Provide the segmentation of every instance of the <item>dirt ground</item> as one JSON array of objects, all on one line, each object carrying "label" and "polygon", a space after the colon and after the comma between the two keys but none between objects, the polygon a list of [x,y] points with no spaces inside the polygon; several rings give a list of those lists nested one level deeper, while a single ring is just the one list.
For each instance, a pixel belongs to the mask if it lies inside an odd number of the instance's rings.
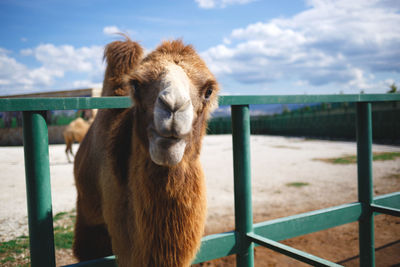
[{"label": "dirt ground", "polygon": [[[338,165],[325,162],[318,159],[334,158],[356,154],[356,143],[350,142],[326,141],[266,136],[251,136],[252,175],[252,195],[254,218],[254,223],[357,201],[357,164]],[[205,233],[209,234],[234,230],[234,214],[232,148],[231,136],[227,135],[205,136],[201,158],[207,180],[208,212]],[[0,240],[5,241],[27,233],[27,224],[23,151],[21,147],[0,147]],[[283,241],[283,243],[332,261],[337,262],[350,259],[341,263],[346,266],[358,266],[358,259],[351,258],[358,255],[358,226],[356,222],[331,229]],[[68,164],[63,145],[51,145],[49,149],[53,207],[53,213],[74,210],[76,196],[72,174],[72,164]],[[375,217],[375,244],[378,249],[376,255],[376,266],[392,266],[400,264],[400,218],[381,215]],[[400,190],[400,158],[387,161],[373,161],[374,186],[374,195],[380,195]],[[255,266],[303,266],[299,262],[261,247],[255,249]],[[210,262],[201,264],[201,266],[235,266],[235,255]],[[57,266],[75,262],[69,250],[57,252]],[[373,145],[373,152],[400,152],[400,147],[377,145]],[[300,183],[304,186],[290,186],[294,183]]]}]

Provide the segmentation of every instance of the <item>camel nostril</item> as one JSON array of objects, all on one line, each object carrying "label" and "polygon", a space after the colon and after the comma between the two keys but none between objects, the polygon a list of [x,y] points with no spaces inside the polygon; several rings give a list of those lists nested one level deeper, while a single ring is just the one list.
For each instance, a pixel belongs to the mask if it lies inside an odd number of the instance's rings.
[{"label": "camel nostril", "polygon": [[160,95],[157,100],[158,104],[164,109],[171,112],[174,112],[174,103],[164,94],[160,94]]},{"label": "camel nostril", "polygon": [[157,100],[157,103],[163,108],[173,113],[187,109],[191,104],[191,100],[184,97],[175,96],[170,93],[166,92],[161,92]]},{"label": "camel nostril", "polygon": [[183,111],[190,107],[191,106],[191,102],[190,99],[188,100],[185,102],[184,102],[180,105],[176,105],[176,110],[174,111]]}]

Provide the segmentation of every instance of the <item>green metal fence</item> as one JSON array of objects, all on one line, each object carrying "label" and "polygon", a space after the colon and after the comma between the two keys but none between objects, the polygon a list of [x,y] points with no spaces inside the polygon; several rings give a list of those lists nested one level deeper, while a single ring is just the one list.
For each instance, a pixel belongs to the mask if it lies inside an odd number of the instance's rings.
[{"label": "green metal fence", "polygon": [[[385,195],[373,198],[372,167],[372,135],[371,102],[400,101],[400,94],[390,94],[367,95],[319,95],[297,96],[220,96],[220,104],[232,106],[232,127],[234,167],[235,231],[206,236],[202,240],[201,248],[193,263],[198,263],[230,255],[237,254],[237,266],[254,266],[254,246],[260,245],[314,266],[339,266],[333,263],[282,244],[278,241],[358,221],[359,227],[360,266],[375,266],[374,253],[374,215],[382,213],[400,217],[400,192]],[[253,224],[251,193],[250,126],[249,104],[296,103],[314,103],[316,102],[328,102],[332,103],[351,102],[356,103],[357,111],[355,123],[356,127],[358,166],[358,202],[343,205],[264,222]],[[0,111],[23,111],[24,145],[31,259],[32,267],[55,266],[53,229],[48,146],[47,126],[44,115],[46,110],[126,108],[132,104],[128,97],[105,97],[103,98],[46,98],[24,99],[0,99]],[[116,266],[115,257],[111,256],[106,258],[84,263],[79,263],[74,266]]]},{"label": "green metal fence", "polygon": [[[352,140],[356,140],[356,127],[355,123],[356,113],[356,107],[355,103],[345,103],[339,103],[314,105],[280,114],[251,116],[251,134],[259,134],[289,136],[300,136],[314,138]],[[373,141],[379,143],[400,144],[400,102],[380,102],[372,104]],[[231,117],[215,117],[210,120],[208,124],[208,134],[232,134]]]}]

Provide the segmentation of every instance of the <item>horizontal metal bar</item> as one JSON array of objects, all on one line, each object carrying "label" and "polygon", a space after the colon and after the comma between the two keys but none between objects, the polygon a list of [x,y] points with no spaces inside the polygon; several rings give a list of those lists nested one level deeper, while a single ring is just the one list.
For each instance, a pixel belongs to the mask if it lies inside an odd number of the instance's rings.
[{"label": "horizontal metal bar", "polygon": [[373,203],[377,205],[380,205],[392,208],[399,209],[400,209],[400,192],[396,192],[392,193],[375,197]]},{"label": "horizontal metal bar", "polygon": [[272,240],[253,233],[248,233],[246,237],[249,237],[251,241],[256,243],[264,247],[268,248],[277,252],[298,260],[305,263],[309,264],[313,266],[326,266],[330,267],[337,266],[343,266],[318,257],[296,249],[291,247]]},{"label": "horizontal metal bar", "polygon": [[389,207],[373,204],[371,204],[372,210],[374,212],[376,212],[389,215],[400,217],[400,209],[397,209]]},{"label": "horizontal metal bar", "polygon": [[199,251],[197,254],[195,260],[191,263],[194,264],[215,259],[234,254],[238,253],[238,248],[236,244],[236,232],[227,232],[225,233],[215,234],[206,236],[202,238],[202,243]]},{"label": "horizontal metal bar", "polygon": [[254,227],[254,232],[262,236],[266,236],[271,239],[277,241],[283,240],[306,234],[312,233],[345,224],[353,222],[358,220],[361,214],[362,209],[360,203],[353,203],[305,213],[278,219],[255,224]]},{"label": "horizontal metal bar", "polygon": [[115,256],[109,256],[103,258],[87,261],[69,265],[65,265],[64,267],[115,267],[119,266],[117,265]]},{"label": "horizontal metal bar", "polygon": [[[264,236],[276,241],[284,240],[298,236],[323,230],[353,222],[358,220],[362,212],[361,204],[357,202],[357,203],[346,204],[339,206],[309,212],[287,217],[254,224],[254,233]],[[400,208],[400,192],[396,192],[380,196],[374,198],[374,204],[381,205],[388,207],[398,209]]]},{"label": "horizontal metal bar", "polygon": [[[215,259],[234,254],[238,253],[238,249],[236,245],[236,236],[235,232],[229,232],[223,233],[210,235],[203,237],[201,247],[195,259],[191,264],[194,264]],[[117,266],[115,256],[111,256],[103,258],[90,261],[83,262],[70,265],[66,265],[65,267],[92,267],[97,266],[112,267]]]},{"label": "horizontal metal bar", "polygon": [[340,102],[370,102],[393,101],[400,101],[400,94],[352,94],[354,95],[346,94],[341,95],[251,95],[229,96],[221,96],[219,102],[220,105],[236,105],[259,104],[275,104],[279,103],[283,104],[296,103],[314,103],[327,102],[331,103]]},{"label": "horizontal metal bar", "polygon": [[[63,110],[86,109],[119,108],[126,108],[132,105],[130,97],[42,97],[40,98],[0,98],[0,111],[22,111],[45,110]],[[343,102],[370,102],[393,101],[400,101],[400,94],[362,94],[358,95],[254,95],[232,96],[219,96],[219,105],[237,105],[260,104],[280,104],[298,103]]]},{"label": "horizontal metal bar", "polygon": [[126,108],[132,105],[131,99],[128,97],[70,97],[60,98],[50,97],[48,98],[4,98],[0,99],[0,111],[26,111],[49,110],[64,110],[87,109],[117,108]]}]

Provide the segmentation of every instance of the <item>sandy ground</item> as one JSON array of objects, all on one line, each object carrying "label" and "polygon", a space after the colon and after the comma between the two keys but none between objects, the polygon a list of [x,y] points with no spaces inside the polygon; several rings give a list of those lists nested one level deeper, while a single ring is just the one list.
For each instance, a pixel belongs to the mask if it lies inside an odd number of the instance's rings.
[{"label": "sandy ground", "polygon": [[[356,154],[356,144],[352,142],[322,141],[293,138],[262,136],[251,136],[252,175],[252,189],[254,222],[262,221],[356,201],[357,197],[357,168],[355,164],[343,165],[335,165],[314,159],[332,158]],[[206,226],[206,234],[228,231],[234,229],[234,210],[233,187],[232,143],[230,135],[205,136],[201,158],[207,179],[208,215]],[[0,241],[8,240],[24,234],[28,235],[23,151],[21,147],[0,147]],[[286,241],[286,243],[328,259],[338,261],[358,254],[357,225],[350,224],[329,230]],[[73,165],[68,163],[64,151],[65,145],[51,145],[49,149],[53,208],[53,214],[74,209],[76,195],[72,172]],[[400,158],[390,161],[377,161],[373,163],[374,181],[374,193],[378,195],[400,191],[400,179],[394,176],[400,174]],[[400,219],[379,215],[377,221],[376,245],[380,246],[400,239]],[[295,262],[260,247],[256,252],[256,266],[299,266]],[[373,152],[394,151],[400,152],[400,147],[373,145]],[[388,255],[399,255],[390,262],[400,263],[400,244],[391,247]],[[210,264],[217,266],[231,266],[235,259],[230,257]],[[286,185],[295,182],[309,183],[306,187],[293,187]],[[74,145],[75,152],[79,145]]]}]

